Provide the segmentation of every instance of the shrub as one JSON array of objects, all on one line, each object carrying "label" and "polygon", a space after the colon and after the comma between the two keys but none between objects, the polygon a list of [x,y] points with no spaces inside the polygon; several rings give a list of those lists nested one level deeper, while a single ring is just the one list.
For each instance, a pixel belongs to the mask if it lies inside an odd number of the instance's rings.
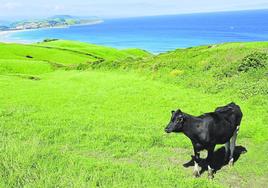
[{"label": "shrub", "polygon": [[242,72],[246,72],[250,70],[251,69],[256,69],[261,68],[266,66],[268,61],[268,55],[265,53],[259,52],[255,52],[253,53],[248,55],[243,58],[241,63],[240,64],[238,68],[238,71]]},{"label": "shrub", "polygon": [[43,42],[50,42],[60,40],[58,39],[44,39]]},{"label": "shrub", "polygon": [[235,68],[231,66],[226,66],[221,69],[217,70],[217,72],[212,76],[218,80],[221,80],[225,78],[230,78],[236,75],[237,73],[237,72],[236,68]]}]

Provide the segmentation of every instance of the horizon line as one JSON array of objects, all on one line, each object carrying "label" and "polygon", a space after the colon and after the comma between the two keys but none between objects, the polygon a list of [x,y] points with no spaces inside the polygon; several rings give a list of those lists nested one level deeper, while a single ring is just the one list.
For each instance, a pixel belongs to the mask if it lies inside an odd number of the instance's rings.
[{"label": "horizon line", "polygon": [[211,11],[191,12],[187,12],[168,14],[154,14],[150,15],[124,16],[114,16],[116,17],[111,16],[111,17],[92,15],[78,15],[80,16],[69,14],[63,13],[61,14],[61,13],[53,15],[45,16],[34,16],[27,18],[2,18],[0,21],[6,21],[17,20],[36,19],[47,18],[52,17],[57,15],[68,15],[78,17],[96,17],[105,20],[116,19],[120,19],[137,18],[148,17],[167,16],[185,15],[204,14],[223,13],[233,12],[237,12],[254,11],[268,11],[268,8],[258,8],[254,9],[246,9],[228,10]]},{"label": "horizon line", "polygon": [[134,18],[151,17],[164,16],[168,16],[185,15],[202,14],[207,14],[220,13],[237,12],[255,11],[268,11],[268,8],[260,8],[258,9],[245,9],[229,10],[212,11],[196,12],[190,12],[171,14],[156,14],[152,15],[136,16],[119,17],[105,17],[107,18],[103,17],[104,18],[100,17],[100,18],[105,19],[115,19]]}]

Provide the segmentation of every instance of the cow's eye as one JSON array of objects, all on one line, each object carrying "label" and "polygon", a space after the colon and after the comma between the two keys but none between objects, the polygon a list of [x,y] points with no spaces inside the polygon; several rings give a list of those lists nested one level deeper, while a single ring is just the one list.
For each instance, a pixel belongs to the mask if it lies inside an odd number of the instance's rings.
[{"label": "cow's eye", "polygon": [[183,121],[183,118],[180,118],[178,119],[177,120],[178,123]]}]

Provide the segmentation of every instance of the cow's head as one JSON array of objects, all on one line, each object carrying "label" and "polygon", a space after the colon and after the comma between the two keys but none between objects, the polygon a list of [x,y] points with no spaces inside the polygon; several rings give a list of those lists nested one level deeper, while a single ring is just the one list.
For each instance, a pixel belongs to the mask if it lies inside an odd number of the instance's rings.
[{"label": "cow's head", "polygon": [[182,130],[185,119],[185,115],[184,114],[181,110],[176,110],[178,111],[172,111],[171,114],[172,114],[171,119],[169,123],[165,129],[166,134],[167,133],[176,132],[181,132]]}]

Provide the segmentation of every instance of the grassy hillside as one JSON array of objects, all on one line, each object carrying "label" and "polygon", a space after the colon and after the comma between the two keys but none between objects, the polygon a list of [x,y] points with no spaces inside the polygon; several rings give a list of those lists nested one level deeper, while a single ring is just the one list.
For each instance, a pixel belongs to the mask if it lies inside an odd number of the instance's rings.
[{"label": "grassy hillside", "polygon": [[141,59],[152,55],[143,50],[137,49],[132,49],[118,50],[114,48],[101,46],[87,43],[73,41],[57,40],[55,41],[38,43],[38,46],[49,47],[61,49],[65,49],[77,51],[90,54],[98,58],[105,59],[107,64],[107,61],[116,61],[123,60],[128,58],[131,59],[131,58],[136,60]]},{"label": "grassy hillside", "polygon": [[[268,119],[267,78],[267,56],[268,43],[240,43],[206,46],[174,51],[154,56],[144,51],[136,49],[122,50],[69,41],[54,41],[34,45],[0,44],[0,168],[0,186],[5,187],[169,187],[266,187],[268,179],[268,168],[266,164],[268,144],[268,128],[266,123]],[[171,109],[179,108],[194,115],[214,110],[217,106],[225,104],[232,100],[242,106],[244,116],[237,144],[247,148],[248,152],[240,156],[233,168],[224,167],[218,170],[213,181],[208,181],[205,173],[199,179],[192,178],[192,168],[185,168],[181,165],[189,161],[192,150],[190,141],[182,135],[166,135],[163,130],[169,119]]]},{"label": "grassy hillside", "polygon": [[223,91],[231,94],[235,92],[242,98],[248,98],[255,95],[261,95],[266,96],[268,93],[268,78],[267,74],[268,66],[268,42],[253,42],[251,43],[230,43],[208,46],[203,46],[185,49],[180,49],[148,58],[138,61],[121,62],[116,65],[118,66],[112,66],[104,62],[102,63],[101,67],[128,69],[135,69],[147,75],[151,75],[154,78],[159,78],[173,84],[183,85],[188,88],[197,88],[207,93],[218,93]]},{"label": "grassy hillside", "polygon": [[[0,43],[0,70],[2,74],[9,73],[19,73],[38,74],[47,72],[51,72],[51,69],[55,70],[60,69],[76,69],[80,70],[83,69],[87,69],[96,64],[103,63],[109,64],[128,59],[135,60],[140,60],[146,57],[150,57],[152,55],[142,50],[136,49],[118,50],[113,48],[105,47],[84,43],[69,41],[62,41],[61,40],[57,41],[45,42],[34,45],[8,44]],[[39,71],[32,66],[40,67]],[[22,68],[22,70],[18,69]]]}]

